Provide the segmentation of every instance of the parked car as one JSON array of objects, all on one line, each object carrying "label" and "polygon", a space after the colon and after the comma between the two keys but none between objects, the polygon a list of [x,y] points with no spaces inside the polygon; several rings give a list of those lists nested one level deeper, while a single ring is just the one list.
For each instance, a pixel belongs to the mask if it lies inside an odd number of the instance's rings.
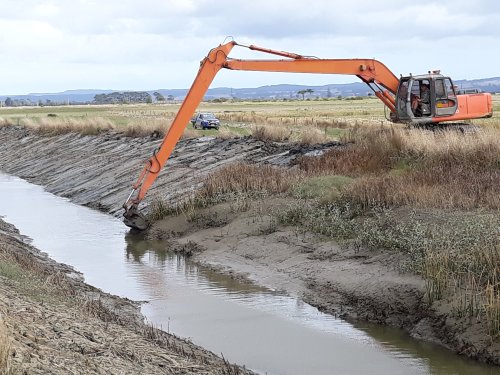
[{"label": "parked car", "polygon": [[199,128],[204,129],[214,128],[214,129],[218,130],[220,126],[220,122],[213,113],[197,113],[196,116],[191,119],[191,123],[192,123],[194,128],[197,129]]}]

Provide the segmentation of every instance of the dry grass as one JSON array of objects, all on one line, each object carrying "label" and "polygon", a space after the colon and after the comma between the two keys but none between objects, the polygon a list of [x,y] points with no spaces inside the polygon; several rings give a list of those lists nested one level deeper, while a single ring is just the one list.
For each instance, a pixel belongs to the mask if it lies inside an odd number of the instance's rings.
[{"label": "dry grass", "polygon": [[[427,298],[430,303],[447,296],[454,301],[454,314],[460,317],[475,317],[486,321],[492,338],[500,336],[500,281],[500,236],[498,218],[496,213],[483,220],[479,212],[466,220],[454,220],[455,214],[465,210],[489,210],[497,213],[500,209],[500,129],[493,125],[470,134],[453,131],[427,131],[416,129],[393,128],[389,130],[379,129],[369,131],[363,130],[352,136],[353,143],[342,149],[333,150],[319,158],[303,158],[298,165],[309,175],[347,175],[355,178],[343,191],[341,195],[333,198],[327,215],[315,221],[318,227],[322,227],[321,223],[330,223],[321,233],[338,237],[342,234],[353,235],[365,245],[381,248],[394,249],[408,253],[415,263],[411,270],[422,275],[427,282]],[[380,216],[369,219],[361,219],[362,224],[356,224],[350,215],[342,215],[339,208],[348,203],[352,210],[356,207],[370,214],[381,207],[390,209],[405,206],[435,210],[440,208],[449,210],[449,215],[441,220],[438,225],[417,221],[403,224],[396,220],[389,222]]]},{"label": "dry grass", "polygon": [[425,257],[426,264],[423,274],[427,282],[427,294],[429,301],[438,300],[445,296],[453,302],[453,314],[458,317],[474,318],[486,321],[489,335],[494,339],[500,338],[500,249],[498,245],[500,235],[498,235],[494,243],[483,241],[479,247],[475,247],[465,250],[458,251],[454,248],[445,250],[441,249],[430,252]]},{"label": "dry grass", "polygon": [[[201,103],[198,110],[213,112],[222,120],[221,131],[193,132],[188,124],[184,137],[198,137],[207,132],[211,136],[227,138],[250,135],[254,132],[263,139],[268,139],[280,141],[286,140],[307,144],[322,142],[338,138],[347,129],[356,124],[380,124],[380,120],[383,116],[382,107],[378,101],[369,99],[359,102],[337,100],[321,101],[300,101]],[[153,105],[111,105],[89,106],[34,107],[2,108],[0,114],[8,123],[15,125],[25,124],[36,128],[40,127],[43,134],[61,134],[69,132],[82,132],[86,134],[97,134],[110,128],[134,137],[156,135],[164,135],[180,106],[171,104],[163,105]],[[269,129],[259,129],[264,126]],[[323,132],[323,137],[318,135]]]},{"label": "dry grass", "polygon": [[317,128],[313,127],[309,129],[308,130],[301,133],[299,143],[302,144],[307,145],[311,145],[325,143],[330,140],[326,135],[325,132],[324,132]]},{"label": "dry grass", "polygon": [[290,140],[292,135],[292,131],[282,126],[264,126],[260,125],[262,126],[257,126],[253,127],[252,132],[252,137],[258,140],[264,141],[283,142]]},{"label": "dry grass", "polygon": [[[18,120],[18,125],[33,129],[38,133],[45,136],[52,136],[70,133],[77,133],[83,135],[97,135],[111,131],[118,132],[128,137],[148,137],[163,138],[169,129],[171,124],[162,118],[141,118],[135,119],[126,126],[118,126],[111,120],[107,118],[97,117],[84,117],[80,118],[68,117],[31,118],[27,117]],[[182,138],[192,138],[201,136],[198,132],[188,127],[184,131]],[[224,138],[229,138],[235,135],[226,129],[219,134]],[[11,121],[0,118],[0,127],[13,125]]]},{"label": "dry grass", "polygon": [[310,174],[315,175],[323,175],[327,174],[344,175],[355,177],[376,172],[389,170],[401,148],[401,141],[399,133],[393,129],[389,130],[373,131],[363,131],[359,133],[350,133],[351,143],[342,148],[336,148],[317,158],[304,158],[299,161],[299,166]]},{"label": "dry grass", "polygon": [[484,306],[486,318],[488,322],[489,334],[494,338],[500,337],[500,287],[497,280],[497,285],[488,284],[484,291],[486,302],[485,300]]},{"label": "dry grass", "polygon": [[373,209],[367,212],[359,209],[348,202],[320,204],[310,201],[296,201],[277,215],[282,224],[318,233],[335,239],[347,246],[403,253],[406,259],[401,265],[402,271],[421,275],[426,283],[426,301],[431,304],[438,300],[445,299],[451,303],[450,314],[460,318],[473,318],[483,323],[492,339],[500,338],[500,279],[500,217],[495,213],[440,211],[427,211],[409,212],[405,209],[399,210],[387,210]]},{"label": "dry grass", "polygon": [[255,125],[297,127],[317,127],[322,129],[329,128],[348,128],[357,120],[352,118],[345,118],[342,116],[354,114],[354,112],[347,113],[334,110],[325,111],[315,110],[308,110],[300,111],[296,109],[285,111],[276,106],[275,110],[267,111],[262,110],[258,112],[254,111],[246,112],[227,113],[223,112],[216,114],[220,119],[232,123],[238,123]]},{"label": "dry grass", "polygon": [[11,122],[7,119],[0,117],[0,128],[11,125]]},{"label": "dry grass", "polygon": [[365,131],[354,136],[354,143],[342,149],[335,149],[319,158],[305,158],[300,161],[300,167],[311,175],[345,175],[359,178],[345,195],[366,207],[381,205],[386,207],[408,205],[416,207],[469,209],[476,208],[500,209],[500,131],[493,128],[466,135],[454,131],[436,132],[415,129],[394,129]]},{"label": "dry grass", "polygon": [[184,132],[183,133],[182,138],[194,138],[199,137],[199,133],[196,131],[190,128],[186,128]]},{"label": "dry grass", "polygon": [[310,126],[289,126],[281,124],[278,125],[262,124],[252,126],[251,136],[258,140],[276,142],[291,142],[305,145],[309,145],[325,143],[337,138],[334,133],[330,134],[328,132],[329,127],[321,127],[316,125]]},{"label": "dry grass", "polygon": [[122,130],[123,134],[130,137],[140,137],[149,136],[154,134],[158,137],[163,137],[168,129],[164,121],[157,119],[153,119],[151,120],[142,120],[134,123],[126,127]]},{"label": "dry grass", "polygon": [[287,191],[299,180],[302,175],[301,171],[292,171],[282,168],[275,167],[267,165],[250,165],[242,163],[235,163],[222,168],[212,173],[206,178],[198,196],[204,199],[209,199],[230,193],[243,194],[253,194],[257,193],[272,194],[277,194]]},{"label": "dry grass", "polygon": [[7,329],[0,314],[0,374],[9,374],[11,370],[9,362],[10,348],[11,345]]},{"label": "dry grass", "polygon": [[242,134],[235,132],[225,127],[218,129],[217,137],[223,139],[228,139],[239,138],[243,135]]},{"label": "dry grass", "polygon": [[102,132],[113,129],[113,125],[111,121],[99,117],[83,118],[79,119],[75,118],[68,118],[48,117],[36,120],[29,118],[24,118],[19,121],[19,124],[26,127],[31,128],[43,135],[59,135],[73,132],[85,135],[96,135]]},{"label": "dry grass", "polygon": [[125,321],[117,314],[112,311],[102,302],[100,298],[78,298],[77,302],[81,308],[84,313],[91,317],[95,317],[105,322],[111,322],[121,324],[125,324]]}]

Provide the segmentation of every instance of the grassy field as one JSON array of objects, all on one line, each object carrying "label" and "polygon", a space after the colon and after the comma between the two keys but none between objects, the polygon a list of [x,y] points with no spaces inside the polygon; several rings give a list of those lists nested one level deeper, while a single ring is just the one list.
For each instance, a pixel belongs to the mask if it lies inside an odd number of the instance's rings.
[{"label": "grassy field", "polygon": [[[211,130],[205,131],[195,130],[189,125],[186,130],[186,137],[204,134],[226,137],[250,135],[259,127],[272,125],[275,129],[267,135],[277,139],[284,138],[295,141],[302,140],[303,125],[308,125],[316,134],[315,140],[322,141],[339,138],[344,133],[346,128],[353,124],[386,123],[382,104],[376,99],[370,98],[359,100],[297,101],[201,103],[198,111],[214,112],[222,121],[221,132]],[[145,104],[143,105],[93,105],[71,106],[0,108],[0,123],[32,126],[55,132],[78,128],[90,133],[102,129],[114,129],[133,135],[142,135],[157,131],[163,134],[168,128],[181,104]]]},{"label": "grassy field", "polygon": [[[387,125],[391,123],[386,120],[383,105],[377,98],[366,98],[357,100],[315,100],[228,102],[219,103],[205,102],[200,104],[198,111],[214,112],[222,121],[221,131],[207,130],[195,130],[188,124],[184,136],[217,135],[223,137],[244,136],[259,132],[259,136],[281,141],[286,140],[307,143],[323,142],[339,138],[354,126]],[[165,133],[180,107],[178,103],[174,104],[101,105],[0,108],[0,124],[6,123],[36,127],[48,133],[63,132],[78,129],[84,133],[96,133],[101,130],[112,129],[124,132],[129,135],[146,135],[154,132]],[[477,125],[498,123],[497,117],[493,119],[476,120]],[[494,96],[494,110],[500,113],[500,96]]]}]

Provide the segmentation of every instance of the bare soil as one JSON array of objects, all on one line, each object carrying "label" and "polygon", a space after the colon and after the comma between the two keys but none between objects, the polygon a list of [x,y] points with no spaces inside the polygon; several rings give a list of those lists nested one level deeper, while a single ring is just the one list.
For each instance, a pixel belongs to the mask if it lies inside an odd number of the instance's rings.
[{"label": "bare soil", "polygon": [[[500,365],[500,344],[488,338],[483,327],[470,320],[459,321],[450,317],[450,307],[445,302],[428,305],[424,300],[425,282],[419,277],[401,272],[401,265],[406,261],[401,254],[371,251],[340,246],[335,242],[314,234],[278,225],[272,214],[288,204],[287,200],[274,198],[253,201],[249,204],[224,204],[198,211],[188,220],[182,215],[169,218],[155,224],[148,235],[152,238],[165,240],[172,249],[191,253],[195,260],[239,278],[245,278],[299,297],[329,313],[349,319],[361,319],[404,328],[416,337],[437,342],[457,352],[479,360]],[[94,207],[118,216],[122,204],[128,195],[132,183],[141,169],[143,163],[160,141],[153,138],[129,138],[113,133],[97,136],[83,136],[72,134],[50,137],[44,137],[19,127],[0,128],[0,170],[44,186],[50,192],[70,198],[77,203]],[[146,205],[157,195],[170,202],[176,202],[199,185],[202,178],[219,166],[236,161],[290,166],[297,157],[312,150],[292,145],[260,142],[249,138],[228,140],[201,138],[181,141],[169,162],[168,167],[159,177],[147,198]]]}]

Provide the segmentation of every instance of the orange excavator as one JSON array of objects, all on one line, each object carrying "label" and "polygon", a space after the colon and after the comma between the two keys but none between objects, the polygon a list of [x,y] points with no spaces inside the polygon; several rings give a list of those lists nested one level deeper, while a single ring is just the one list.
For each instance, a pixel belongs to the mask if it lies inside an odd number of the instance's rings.
[{"label": "orange excavator", "polygon": [[[140,213],[138,206],[164,166],[196,109],[203,98],[214,78],[220,69],[251,71],[309,73],[355,75],[369,86],[374,93],[390,111],[389,119],[394,122],[433,126],[441,123],[491,117],[493,112],[491,93],[478,93],[458,95],[451,79],[434,70],[424,75],[396,77],[383,63],[373,59],[323,59],[286,52],[273,50],[252,45],[246,46],[230,41],[211,50],[202,61],[198,73],[161,145],[155,150],[152,157],[148,160],[124,205],[124,222],[127,226],[139,230],[147,229],[148,224],[144,216]],[[245,60],[228,58],[229,54],[235,45],[282,57],[286,59],[256,60]]]}]

